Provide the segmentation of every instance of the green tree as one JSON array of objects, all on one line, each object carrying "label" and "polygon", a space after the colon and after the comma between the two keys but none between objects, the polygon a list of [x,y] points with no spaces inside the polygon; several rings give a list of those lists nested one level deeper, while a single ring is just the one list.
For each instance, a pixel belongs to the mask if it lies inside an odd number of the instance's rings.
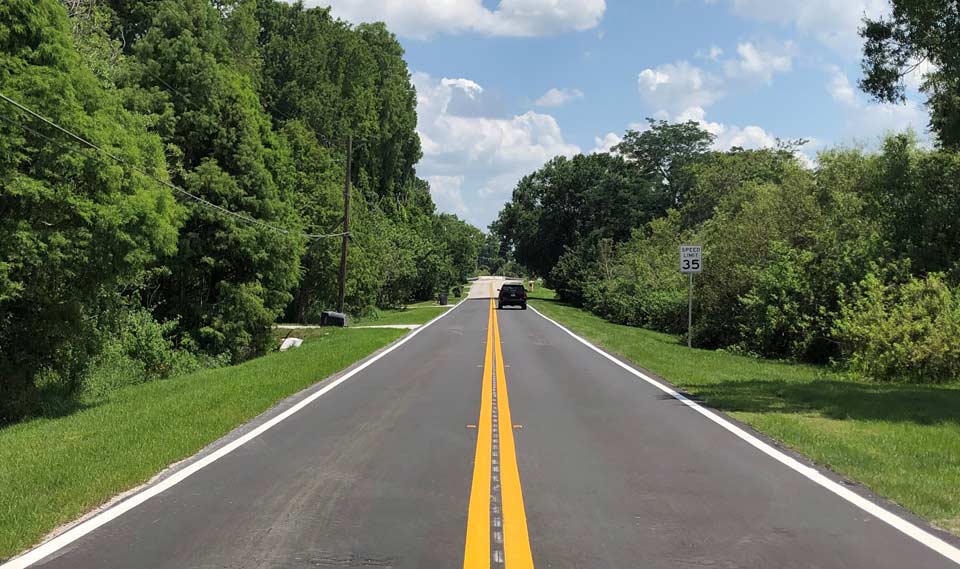
[{"label": "green tree", "polygon": [[905,98],[904,78],[925,63],[932,64],[934,71],[927,76],[921,88],[928,96],[927,103],[931,112],[931,127],[946,148],[960,149],[960,16],[955,3],[941,0],[891,0],[892,12],[889,16],[866,21],[859,32],[865,41],[862,64],[864,76],[860,83],[861,88],[881,101],[902,102]]},{"label": "green tree", "polygon": [[274,133],[248,75],[235,70],[222,13],[206,0],[161,0],[157,2],[117,2],[118,28],[139,30],[137,39],[128,48],[135,65],[132,75],[141,96],[140,107],[155,111],[157,129],[171,148],[171,165],[175,181],[191,192],[219,206],[260,221],[259,225],[206,208],[193,207],[180,235],[178,255],[165,261],[166,274],[159,282],[162,301],[155,310],[162,319],[179,319],[183,338],[212,354],[229,353],[235,361],[261,353],[269,340],[269,326],[287,305],[299,277],[299,261],[303,250],[298,217],[291,205],[296,176],[287,144]]},{"label": "green tree", "polygon": [[438,214],[434,233],[438,241],[443,244],[449,255],[453,271],[451,285],[463,283],[468,278],[475,275],[478,269],[478,259],[484,239],[482,232],[478,229],[461,220],[453,214]]},{"label": "green tree", "polygon": [[511,201],[505,206],[493,228],[517,260],[536,275],[550,275],[555,264],[568,249],[576,249],[583,239],[594,241],[605,238],[620,242],[628,238],[632,229],[639,227],[663,212],[662,191],[655,181],[641,176],[639,171],[620,157],[607,154],[577,155],[570,159],[558,156],[534,173],[522,179],[514,190]]},{"label": "green tree", "polygon": [[918,275],[936,272],[948,272],[953,282],[960,282],[960,226],[956,223],[960,212],[960,155],[951,151],[931,151],[919,149],[913,136],[903,135],[887,138],[882,151],[874,160],[875,164],[867,188],[867,194],[870,216],[880,221],[884,236],[890,245],[889,256],[901,260],[909,259],[913,272]]},{"label": "green tree", "polygon": [[[147,267],[160,256],[172,254],[176,246],[176,229],[181,213],[168,190],[134,171],[85,151],[53,129],[2,102],[0,113],[14,122],[0,122],[0,379],[0,423],[36,411],[36,373],[43,369],[58,375],[67,391],[76,391],[88,362],[102,344],[100,330],[116,314],[124,289],[139,284]],[[104,86],[83,62],[71,39],[71,30],[65,9],[55,0],[11,0],[0,3],[0,84],[3,92],[159,179],[167,178],[161,139],[147,132],[147,120],[123,109],[118,93]]]},{"label": "green tree", "polygon": [[626,157],[639,171],[642,177],[653,181],[662,192],[666,202],[662,207],[682,207],[690,187],[689,176],[685,168],[705,155],[713,141],[714,137],[696,122],[673,123],[648,119],[649,128],[641,131],[628,130],[621,143],[614,147],[614,151]]}]

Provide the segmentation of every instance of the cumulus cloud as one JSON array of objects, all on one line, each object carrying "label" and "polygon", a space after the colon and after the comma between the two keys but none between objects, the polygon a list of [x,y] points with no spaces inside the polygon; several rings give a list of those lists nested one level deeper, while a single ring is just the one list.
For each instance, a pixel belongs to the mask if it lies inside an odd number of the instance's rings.
[{"label": "cumulus cloud", "polygon": [[558,122],[551,115],[532,111],[508,117],[466,115],[460,112],[454,103],[458,98],[472,94],[477,105],[482,109],[487,92],[483,87],[467,79],[436,79],[423,72],[412,75],[417,92],[418,129],[424,153],[417,172],[439,186],[433,194],[440,208],[462,215],[478,226],[485,227],[493,218],[520,178],[538,168],[556,155],[571,156],[580,152],[580,148],[566,142]]},{"label": "cumulus cloud", "polygon": [[451,87],[459,89],[471,99],[475,99],[485,91],[480,85],[473,81],[468,79],[460,78],[455,79],[443,78],[441,81],[441,85],[445,87]]},{"label": "cumulus cloud", "polygon": [[709,49],[703,50],[699,50],[696,54],[696,58],[704,59],[715,62],[720,60],[721,56],[724,54],[724,50],[717,46],[711,45]]},{"label": "cumulus cloud", "polygon": [[671,114],[679,113],[691,107],[705,107],[710,105],[721,96],[721,83],[716,77],[685,61],[678,61],[643,70],[638,77],[638,88],[641,96],[647,104],[656,109]]},{"label": "cumulus cloud", "polygon": [[855,90],[846,74],[838,66],[830,66],[828,70],[830,77],[826,84],[826,88],[834,100],[841,104],[846,110],[845,136],[868,142],[872,142],[891,132],[902,132],[910,129],[919,135],[924,142],[931,142],[928,128],[929,116],[927,109],[915,101],[909,100],[902,104],[866,102]]},{"label": "cumulus cloud", "polygon": [[[737,46],[738,57],[723,62],[723,75],[717,76],[683,60],[642,70],[638,78],[639,93],[655,118],[672,122],[695,122],[714,136],[713,149],[724,151],[734,147],[749,149],[771,148],[777,146],[777,137],[757,125],[742,126],[707,120],[707,109],[726,94],[728,84],[731,79],[760,81],[770,83],[774,74],[788,71],[792,68],[791,43],[785,43],[772,49],[762,49],[748,41]],[[720,59],[723,51],[718,48],[711,48],[710,52],[701,52],[698,56],[704,59]],[[597,148],[602,148],[598,137]]]},{"label": "cumulus cloud", "polygon": [[830,67],[831,74],[831,78],[827,85],[829,93],[834,100],[846,106],[857,106],[857,95],[847,75],[837,66]]},{"label": "cumulus cloud", "polygon": [[495,9],[487,8],[482,0],[308,0],[306,4],[312,6],[331,6],[334,16],[353,22],[383,21],[397,34],[410,38],[425,39],[440,33],[456,34],[473,32],[492,36],[533,37],[551,35],[564,32],[586,30],[596,27],[602,19],[606,6],[605,0],[501,0]]},{"label": "cumulus cloud", "polygon": [[864,16],[874,18],[887,14],[889,10],[888,0],[727,0],[735,13],[741,16],[760,21],[777,23],[794,27],[803,34],[811,36],[831,48],[852,57],[858,56],[861,45],[858,30]]},{"label": "cumulus cloud", "polygon": [[759,126],[751,125],[743,127],[708,121],[706,117],[706,111],[700,107],[692,107],[672,118],[676,122],[694,121],[700,124],[701,128],[714,135],[713,149],[724,151],[734,147],[739,147],[747,149],[757,149],[775,147],[778,139]]},{"label": "cumulus cloud", "polygon": [[542,107],[558,107],[573,101],[584,98],[584,93],[578,89],[564,89],[552,88],[534,102],[536,105]]},{"label": "cumulus cloud", "polygon": [[463,176],[449,176],[438,175],[434,176],[428,176],[426,179],[430,185],[431,196],[439,209],[443,211],[455,213],[462,217],[468,216],[469,212],[463,197],[461,188],[464,180]]},{"label": "cumulus cloud", "polygon": [[615,146],[619,144],[622,140],[620,136],[613,132],[609,132],[602,137],[595,137],[594,140],[595,148],[590,152],[591,154],[610,153]]},{"label": "cumulus cloud", "polygon": [[789,52],[793,46],[788,42],[778,49],[765,50],[757,47],[753,43],[748,42],[738,44],[737,51],[739,58],[724,62],[724,70],[728,76],[761,81],[765,83],[771,83],[774,74],[790,71],[792,67],[792,58]]}]

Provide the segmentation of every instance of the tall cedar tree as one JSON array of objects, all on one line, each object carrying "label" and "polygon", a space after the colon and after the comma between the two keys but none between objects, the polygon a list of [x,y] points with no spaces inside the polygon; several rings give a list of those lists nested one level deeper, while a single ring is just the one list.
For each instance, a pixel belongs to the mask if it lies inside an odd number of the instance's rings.
[{"label": "tall cedar tree", "polygon": [[[149,262],[175,251],[179,211],[168,189],[113,162],[101,160],[59,132],[0,101],[0,115],[35,130],[31,132],[7,121],[0,122],[0,423],[34,411],[36,373],[42,369],[60,374],[67,388],[75,391],[88,361],[100,345],[100,330],[120,300],[120,290],[138,282]],[[146,131],[144,118],[123,110],[116,92],[104,87],[84,64],[74,46],[66,11],[56,0],[6,0],[0,4],[0,85],[3,92],[157,177],[165,178],[166,166],[160,139]]]},{"label": "tall cedar tree", "polygon": [[174,180],[189,191],[217,205],[283,229],[279,231],[243,221],[208,208],[192,207],[180,236],[177,255],[165,262],[168,272],[160,282],[162,304],[155,310],[161,319],[179,319],[183,337],[209,353],[228,353],[235,362],[264,352],[269,338],[269,327],[288,304],[299,275],[299,262],[304,246],[291,192],[295,176],[288,148],[273,131],[269,118],[263,111],[250,75],[234,68],[235,55],[230,49],[223,13],[206,0],[114,1],[118,32],[131,41],[129,51],[136,64],[133,72],[142,97],[140,105],[160,116],[157,129],[167,143]]}]

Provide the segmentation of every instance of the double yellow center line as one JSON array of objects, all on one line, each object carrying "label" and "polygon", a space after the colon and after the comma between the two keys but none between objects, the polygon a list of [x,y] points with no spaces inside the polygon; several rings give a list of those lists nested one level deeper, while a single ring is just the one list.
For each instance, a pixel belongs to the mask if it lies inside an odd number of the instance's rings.
[{"label": "double yellow center line", "polygon": [[499,330],[494,302],[491,298],[489,308],[487,337],[483,373],[482,399],[477,431],[478,435],[468,515],[464,560],[464,569],[490,569],[491,563],[511,569],[533,569],[533,564],[516,454]]}]

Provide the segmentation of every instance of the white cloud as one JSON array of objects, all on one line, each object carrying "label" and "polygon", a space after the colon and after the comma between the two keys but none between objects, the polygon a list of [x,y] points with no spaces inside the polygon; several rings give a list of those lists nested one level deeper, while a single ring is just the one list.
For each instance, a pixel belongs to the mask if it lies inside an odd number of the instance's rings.
[{"label": "white cloud", "polygon": [[911,129],[924,141],[929,143],[930,137],[928,129],[929,117],[927,110],[915,101],[909,100],[902,104],[866,102],[855,90],[846,74],[837,66],[828,67],[830,78],[825,86],[835,101],[839,102],[846,110],[845,136],[865,142],[874,142],[883,136],[892,132],[901,132]]},{"label": "white cloud", "polygon": [[837,65],[830,68],[831,74],[831,78],[827,86],[832,98],[836,101],[847,106],[857,106],[857,96],[855,91],[846,74]]},{"label": "white cloud", "polygon": [[847,121],[847,130],[849,135],[861,140],[874,141],[887,134],[894,133],[901,133],[909,129],[914,131],[926,145],[931,143],[928,127],[929,121],[929,114],[923,106],[913,101],[908,101],[903,104],[882,104],[874,103],[868,104],[852,112]]},{"label": "white cloud", "polygon": [[793,46],[788,42],[781,49],[773,50],[763,50],[749,42],[738,44],[737,51],[739,58],[734,60],[730,60],[724,63],[724,69],[728,76],[762,81],[766,83],[771,83],[774,74],[790,71],[792,67],[792,58],[789,52]]},{"label": "white cloud", "polygon": [[696,53],[696,57],[707,60],[717,62],[723,54],[724,50],[717,46],[711,45],[708,50],[700,50]]},{"label": "white cloud", "polygon": [[441,189],[435,191],[435,198],[440,208],[462,214],[472,223],[484,228],[493,219],[519,179],[533,171],[557,155],[571,156],[580,152],[580,148],[565,141],[559,124],[551,115],[532,111],[506,118],[464,114],[456,104],[457,98],[469,93],[475,97],[476,106],[482,110],[487,92],[479,85],[467,79],[436,79],[425,73],[415,73],[412,78],[417,91],[418,131],[425,156],[418,166],[418,173],[430,180],[436,180]]},{"label": "white cloud", "polygon": [[312,6],[331,6],[333,15],[351,22],[383,21],[397,34],[407,37],[424,39],[439,33],[457,34],[471,32],[494,36],[531,37],[550,35],[570,31],[580,31],[596,27],[603,17],[606,7],[606,0],[501,0],[495,9],[487,8],[482,0],[308,0],[306,4]]},{"label": "white cloud", "polygon": [[475,82],[468,79],[458,78],[460,79],[451,79],[445,78],[441,80],[441,84],[445,87],[454,87],[462,90],[466,95],[472,99],[476,99],[484,91],[482,87]]},{"label": "white cloud", "polygon": [[714,122],[706,121],[706,111],[700,107],[692,107],[673,117],[674,122],[694,121],[700,124],[701,128],[714,135],[715,139],[713,145],[714,149],[724,151],[734,146],[749,149],[769,148],[776,146],[777,139],[761,127],[753,125],[742,127]]},{"label": "white cloud", "polygon": [[610,153],[614,147],[622,141],[622,138],[612,131],[601,137],[594,137],[595,148],[589,152],[592,154],[605,153]]},{"label": "white cloud", "polygon": [[644,101],[657,110],[670,114],[679,113],[691,107],[707,107],[721,96],[720,83],[717,78],[686,61],[675,62],[645,69],[639,74],[638,81],[639,91]]},{"label": "white cloud", "polygon": [[812,36],[822,43],[846,55],[854,57],[858,56],[862,42],[858,35],[858,29],[864,16],[874,18],[887,14],[889,10],[888,0],[728,0],[736,14],[761,21],[778,23],[791,26],[804,34]]},{"label": "white cloud", "polygon": [[426,178],[430,185],[431,196],[439,209],[443,211],[455,213],[461,217],[465,217],[469,215],[469,210],[464,201],[461,188],[464,180],[463,176],[439,176],[429,176]]},{"label": "white cloud", "polygon": [[937,71],[938,67],[934,64],[926,60],[920,62],[903,78],[907,88],[915,91],[919,91],[927,75]]},{"label": "white cloud", "polygon": [[542,107],[558,107],[573,101],[584,98],[584,93],[578,89],[564,89],[551,88],[545,94],[535,101],[536,105]]},{"label": "white cloud", "polygon": [[742,128],[735,125],[721,125],[721,129],[713,145],[719,149],[728,149],[732,147],[739,147],[747,149],[752,149],[771,148],[776,146],[778,139],[757,125],[750,125]]}]

